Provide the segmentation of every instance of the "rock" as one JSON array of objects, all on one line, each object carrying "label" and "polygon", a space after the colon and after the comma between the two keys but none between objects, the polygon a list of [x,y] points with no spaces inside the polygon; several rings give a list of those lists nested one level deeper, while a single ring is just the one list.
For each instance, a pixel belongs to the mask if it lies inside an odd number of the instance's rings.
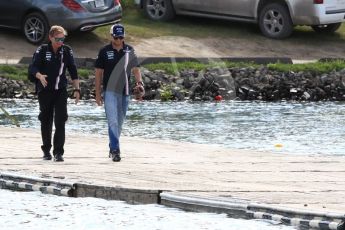
[{"label": "rock", "polygon": [[[252,67],[238,68],[224,68],[220,67],[199,71],[191,69],[183,70],[176,74],[171,75],[162,70],[150,71],[144,68],[141,68],[142,75],[146,91],[145,100],[160,100],[160,89],[164,86],[168,86],[172,88],[173,100],[214,100],[215,96],[220,95],[225,100],[262,100],[266,101],[289,100],[298,100],[309,101],[328,100],[345,101],[345,70],[333,71],[328,73],[318,74],[311,72],[283,72],[273,71],[264,66],[256,68]],[[34,84],[23,81],[10,80],[0,76],[0,97],[13,98],[35,98],[34,91]],[[92,75],[80,81],[82,97],[87,100],[95,98],[94,83],[95,85],[95,76]],[[68,90],[71,94],[72,87],[69,83]],[[130,87],[133,88],[134,81]]]}]

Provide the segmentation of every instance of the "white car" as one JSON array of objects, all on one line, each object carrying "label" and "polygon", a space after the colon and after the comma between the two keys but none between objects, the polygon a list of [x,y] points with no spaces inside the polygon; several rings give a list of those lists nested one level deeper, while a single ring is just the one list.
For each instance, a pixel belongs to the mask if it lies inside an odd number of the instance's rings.
[{"label": "white car", "polygon": [[261,31],[265,36],[276,39],[280,39],[288,37],[292,33],[294,25],[306,25],[310,26],[317,32],[323,32],[328,33],[335,32],[345,20],[345,0],[201,0],[135,0],[135,3],[145,10],[148,17],[154,20],[168,20],[173,18],[175,14],[182,15],[188,15],[251,22],[259,24]]}]

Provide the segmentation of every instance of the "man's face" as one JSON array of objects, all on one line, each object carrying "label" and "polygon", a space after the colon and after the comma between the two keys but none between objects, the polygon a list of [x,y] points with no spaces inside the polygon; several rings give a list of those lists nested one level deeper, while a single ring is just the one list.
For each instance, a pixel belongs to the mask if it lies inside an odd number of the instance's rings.
[{"label": "man's face", "polygon": [[55,34],[53,35],[55,36],[49,36],[50,41],[51,41],[53,46],[58,48],[62,46],[64,42],[65,38],[65,35],[62,33],[57,33]]},{"label": "man's face", "polygon": [[118,46],[122,45],[123,41],[124,41],[124,37],[120,36],[112,36],[113,41],[112,39],[112,41],[114,45]]}]

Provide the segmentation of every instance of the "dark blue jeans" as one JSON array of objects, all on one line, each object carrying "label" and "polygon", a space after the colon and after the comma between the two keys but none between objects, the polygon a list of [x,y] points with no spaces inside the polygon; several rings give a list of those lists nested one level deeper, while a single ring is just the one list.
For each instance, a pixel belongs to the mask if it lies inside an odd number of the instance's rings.
[{"label": "dark blue jeans", "polygon": [[54,155],[59,154],[63,155],[64,151],[65,135],[65,124],[67,120],[68,116],[67,111],[67,97],[68,97],[66,89],[62,89],[58,90],[43,90],[38,93],[39,106],[40,110],[39,119],[41,122],[41,134],[43,145],[41,146],[43,153],[49,153],[52,146],[51,142],[52,136],[52,126],[54,121],[55,126],[55,130],[53,142],[54,145],[53,152]]}]

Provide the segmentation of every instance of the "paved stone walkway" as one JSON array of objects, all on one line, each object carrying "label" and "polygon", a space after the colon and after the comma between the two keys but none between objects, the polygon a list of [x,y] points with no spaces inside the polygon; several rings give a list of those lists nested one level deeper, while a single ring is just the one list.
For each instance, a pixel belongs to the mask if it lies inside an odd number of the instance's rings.
[{"label": "paved stone walkway", "polygon": [[312,211],[332,212],[345,214],[345,156],[293,155],[234,150],[205,145],[124,137],[121,141],[122,145],[123,159],[120,163],[114,163],[107,156],[107,137],[80,134],[67,136],[65,148],[65,162],[61,163],[41,160],[40,146],[41,142],[39,130],[0,127],[0,172],[14,172],[22,175],[48,178],[71,182],[87,183],[96,185],[117,186],[142,189],[156,189],[168,191],[177,191],[187,195],[193,195],[219,198],[237,198],[270,205]]}]

